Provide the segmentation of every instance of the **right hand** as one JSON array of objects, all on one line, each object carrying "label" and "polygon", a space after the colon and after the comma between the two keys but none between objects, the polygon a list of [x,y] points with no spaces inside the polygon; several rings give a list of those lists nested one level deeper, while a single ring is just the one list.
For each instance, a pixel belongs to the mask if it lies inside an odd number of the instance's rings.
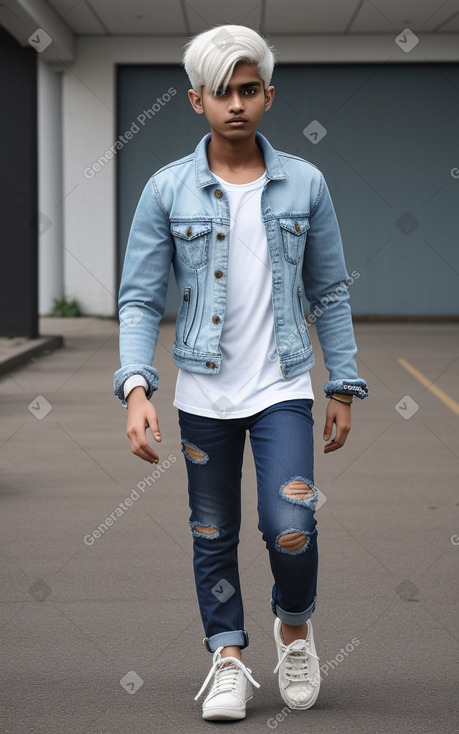
[{"label": "right hand", "polygon": [[159,456],[149,444],[147,440],[146,429],[149,427],[155,441],[160,442],[162,439],[159,427],[156,409],[146,396],[145,390],[143,386],[136,386],[129,394],[126,401],[128,406],[127,433],[130,443],[131,451],[140,458],[150,463],[159,463]]}]

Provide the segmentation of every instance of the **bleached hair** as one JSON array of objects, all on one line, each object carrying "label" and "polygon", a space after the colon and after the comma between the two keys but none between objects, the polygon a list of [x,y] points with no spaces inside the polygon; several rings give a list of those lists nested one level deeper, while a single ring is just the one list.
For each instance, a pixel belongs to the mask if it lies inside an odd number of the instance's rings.
[{"label": "bleached hair", "polygon": [[200,92],[204,85],[210,94],[215,94],[219,88],[226,88],[233,73],[235,65],[239,62],[257,65],[258,72],[266,88],[269,84],[272,76],[275,59],[271,45],[266,41],[255,31],[245,26],[237,25],[222,25],[197,35],[187,44],[183,60],[184,67],[194,90]]}]

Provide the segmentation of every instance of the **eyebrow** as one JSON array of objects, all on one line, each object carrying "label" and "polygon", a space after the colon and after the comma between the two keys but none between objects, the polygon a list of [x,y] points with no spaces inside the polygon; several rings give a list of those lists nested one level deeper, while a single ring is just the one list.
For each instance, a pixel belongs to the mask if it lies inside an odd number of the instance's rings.
[{"label": "eyebrow", "polygon": [[[261,82],[259,81],[252,81],[250,82],[249,82],[238,85],[239,89],[244,89],[252,87],[261,87]],[[225,89],[230,89],[232,85],[228,85]]]}]

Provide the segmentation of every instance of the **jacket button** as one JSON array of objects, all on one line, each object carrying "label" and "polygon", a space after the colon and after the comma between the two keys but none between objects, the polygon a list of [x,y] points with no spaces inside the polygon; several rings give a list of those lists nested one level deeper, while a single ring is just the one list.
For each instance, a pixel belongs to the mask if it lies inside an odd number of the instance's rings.
[{"label": "jacket button", "polygon": [[219,199],[221,199],[223,196],[223,192],[219,189],[218,188],[215,192],[215,197]]},{"label": "jacket button", "polygon": [[210,368],[214,368],[216,367],[215,363],[211,361],[208,361],[205,363],[206,367]]},{"label": "jacket button", "polygon": [[212,318],[212,322],[215,324],[219,324],[221,320],[219,316],[217,315],[213,315]]},{"label": "jacket button", "polygon": [[223,272],[220,270],[216,270],[214,274],[217,279],[219,279],[223,276]]},{"label": "jacket button", "polygon": [[225,234],[223,233],[218,233],[217,236],[217,240],[221,241],[225,239]]}]

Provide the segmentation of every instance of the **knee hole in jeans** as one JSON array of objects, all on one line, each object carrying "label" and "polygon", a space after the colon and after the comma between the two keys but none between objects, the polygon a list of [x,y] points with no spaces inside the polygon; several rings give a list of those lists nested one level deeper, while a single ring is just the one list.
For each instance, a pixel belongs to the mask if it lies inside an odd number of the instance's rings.
[{"label": "knee hole in jeans", "polygon": [[305,481],[301,480],[295,479],[286,484],[283,488],[283,493],[292,499],[299,501],[309,499],[314,496],[314,491],[313,487]]},{"label": "knee hole in jeans", "polygon": [[279,536],[277,541],[279,546],[284,550],[292,553],[300,551],[307,546],[308,541],[308,537],[303,533],[299,531],[291,531]]},{"label": "knee hole in jeans", "polygon": [[192,534],[195,538],[201,537],[202,538],[204,537],[210,540],[218,539],[222,534],[221,529],[215,526],[211,525],[201,524],[199,522],[191,521],[190,526]]},{"label": "knee hole in jeans", "polygon": [[215,534],[218,530],[212,526],[204,526],[196,525],[195,524],[194,529],[196,532],[204,534],[209,535]]},{"label": "knee hole in jeans", "polygon": [[198,464],[206,464],[209,460],[207,453],[206,453],[193,444],[185,440],[182,440],[182,450],[186,458],[192,462]]}]

